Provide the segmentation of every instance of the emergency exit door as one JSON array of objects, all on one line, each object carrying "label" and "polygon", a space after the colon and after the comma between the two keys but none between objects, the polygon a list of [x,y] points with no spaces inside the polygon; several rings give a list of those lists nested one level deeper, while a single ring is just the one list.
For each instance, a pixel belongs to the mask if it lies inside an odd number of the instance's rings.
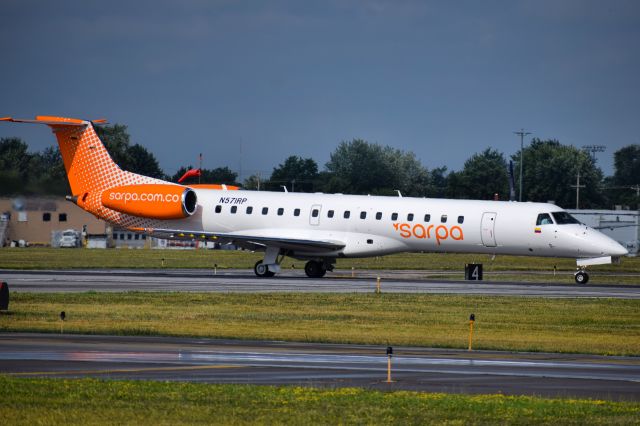
[{"label": "emergency exit door", "polygon": [[493,247],[497,246],[495,236],[495,224],[497,213],[493,212],[485,212],[482,217],[481,228],[481,237],[483,245],[487,247]]}]

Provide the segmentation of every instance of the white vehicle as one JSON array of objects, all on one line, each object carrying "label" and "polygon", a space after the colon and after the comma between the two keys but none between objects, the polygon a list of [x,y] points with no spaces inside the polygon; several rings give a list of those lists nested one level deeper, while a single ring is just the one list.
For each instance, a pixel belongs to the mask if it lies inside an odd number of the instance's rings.
[{"label": "white vehicle", "polygon": [[78,247],[78,239],[77,232],[71,228],[67,230],[63,231],[59,243],[59,247],[74,248]]},{"label": "white vehicle", "polygon": [[305,271],[309,277],[321,277],[333,269],[336,259],[342,257],[367,257],[410,251],[500,254],[576,258],[578,267],[575,278],[579,284],[589,280],[585,268],[589,265],[611,263],[613,258],[627,254],[627,250],[609,237],[580,223],[559,207],[552,204],[369,196],[243,191],[224,185],[181,185],[123,171],[113,162],[92,126],[103,123],[61,117],[39,116],[34,120],[0,119],[6,121],[49,124],[57,137],[73,195],[67,198],[82,208],[122,228],[164,238],[210,241],[228,243],[265,253],[264,259],[256,263],[254,269],[256,276],[269,277],[278,272],[284,256],[307,260]]}]

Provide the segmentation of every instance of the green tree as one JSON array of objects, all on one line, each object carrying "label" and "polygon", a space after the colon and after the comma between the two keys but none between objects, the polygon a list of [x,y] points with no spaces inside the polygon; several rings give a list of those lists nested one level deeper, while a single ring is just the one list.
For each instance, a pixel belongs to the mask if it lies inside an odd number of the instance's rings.
[{"label": "green tree", "polygon": [[115,125],[96,126],[95,128],[96,132],[105,146],[114,162],[120,166],[124,170],[135,172],[132,168],[132,160],[129,152],[130,144],[130,135],[128,134],[126,125],[114,124]]},{"label": "green tree", "polygon": [[136,173],[155,178],[164,179],[165,175],[160,166],[155,156],[142,146],[138,144],[135,144],[127,149],[130,162],[131,171],[135,171]]},{"label": "green tree", "polygon": [[321,174],[319,178],[327,192],[337,192],[361,194],[395,194],[395,190],[399,190],[406,196],[424,196],[428,193],[429,172],[422,166],[413,153],[407,153],[391,147],[372,143],[359,139],[355,139],[349,142],[343,141],[330,156],[330,160],[326,165],[327,174]]},{"label": "green tree", "polygon": [[51,146],[46,148],[41,152],[33,155],[31,163],[32,164],[33,176],[28,185],[29,191],[34,193],[52,195],[64,195],[71,194],[71,191],[61,154],[58,147]]},{"label": "green tree", "polygon": [[612,204],[627,205],[640,210],[640,200],[638,194],[640,182],[640,145],[634,144],[622,148],[614,153],[614,175],[608,181],[609,192]]},{"label": "green tree", "polygon": [[137,144],[131,145],[130,140],[130,136],[125,125],[116,124],[112,126],[96,126],[95,130],[102,141],[113,160],[117,164],[124,170],[143,175],[162,179],[166,177],[154,155],[141,145]]},{"label": "green tree", "polygon": [[450,189],[454,198],[475,199],[493,199],[495,193],[497,193],[501,199],[508,199],[508,174],[506,161],[503,154],[490,148],[486,148],[483,152],[474,154],[473,156],[466,160],[462,171],[455,175],[452,180]]},{"label": "green tree", "polygon": [[28,146],[25,142],[18,138],[0,138],[0,195],[12,195],[24,193],[29,181],[31,177],[31,168],[32,156],[28,151]]},{"label": "green tree", "polygon": [[290,156],[281,164],[274,168],[269,180],[271,184],[286,185],[289,190],[300,192],[313,192],[315,184],[318,178],[318,168],[317,164],[313,159],[309,158],[304,159],[297,156]]},{"label": "green tree", "polygon": [[[601,207],[605,201],[602,195],[603,172],[594,164],[592,159],[587,153],[572,146],[562,145],[558,140],[542,140],[534,138],[529,146],[524,149],[523,172],[523,201],[532,201],[543,202],[552,201],[564,208],[576,208],[576,188],[571,186],[576,184],[578,172],[580,173],[580,185],[585,185],[580,190],[580,208],[592,208]],[[519,170],[520,152],[512,156],[514,163],[514,170]],[[520,185],[516,175],[516,188]]]},{"label": "green tree", "polygon": [[442,198],[446,197],[447,191],[447,183],[448,179],[447,174],[447,169],[446,165],[441,167],[432,169],[429,173],[429,186],[427,192],[427,197],[438,198]]}]

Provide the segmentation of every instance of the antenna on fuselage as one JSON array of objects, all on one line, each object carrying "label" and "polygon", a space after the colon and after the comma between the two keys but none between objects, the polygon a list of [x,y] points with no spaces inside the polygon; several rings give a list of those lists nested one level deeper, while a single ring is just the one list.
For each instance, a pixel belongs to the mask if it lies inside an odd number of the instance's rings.
[{"label": "antenna on fuselage", "polygon": [[284,190],[285,193],[288,193],[288,189],[287,189],[286,185],[281,185],[281,186]]},{"label": "antenna on fuselage", "polygon": [[400,190],[396,190],[396,191],[398,195],[398,197],[402,198],[402,195]]}]

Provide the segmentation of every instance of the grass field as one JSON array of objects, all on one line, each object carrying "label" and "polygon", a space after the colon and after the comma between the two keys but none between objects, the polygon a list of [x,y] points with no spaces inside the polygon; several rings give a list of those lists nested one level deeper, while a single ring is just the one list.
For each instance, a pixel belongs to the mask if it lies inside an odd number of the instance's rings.
[{"label": "grass field", "polygon": [[640,416],[640,403],[585,400],[546,399],[531,397],[514,397],[499,395],[455,395],[398,391],[384,392],[350,388],[330,389],[156,382],[41,379],[19,379],[0,376],[0,416],[5,424],[20,425],[49,424],[139,424],[162,425],[191,424],[432,424],[542,424],[585,425],[638,424]]},{"label": "grass field", "polygon": [[11,314],[0,315],[0,331],[60,332],[59,311],[66,311],[65,333],[190,336],[220,338],[375,344],[459,348],[466,348],[470,312],[476,315],[474,348],[482,349],[583,353],[640,356],[640,300],[598,299],[561,299],[407,294],[371,294],[317,294],[283,293],[261,294],[181,293],[63,293],[49,294],[13,293],[11,301]]}]

